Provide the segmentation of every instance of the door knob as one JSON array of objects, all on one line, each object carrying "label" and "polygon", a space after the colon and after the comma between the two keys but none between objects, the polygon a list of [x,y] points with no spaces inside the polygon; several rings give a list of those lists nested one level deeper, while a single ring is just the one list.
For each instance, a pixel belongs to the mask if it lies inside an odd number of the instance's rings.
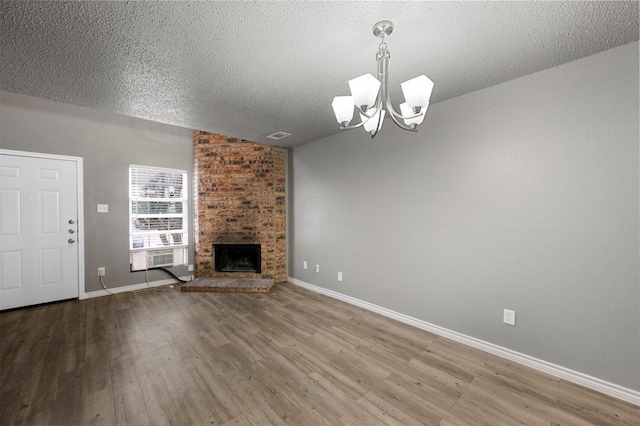
[{"label": "door knob", "polygon": [[72,219],[71,219],[67,222],[70,224],[74,224],[76,222]]},{"label": "door knob", "polygon": [[68,232],[70,234],[72,234],[76,232],[72,229],[69,229]]},{"label": "door knob", "polygon": [[68,243],[71,244],[75,242],[75,240],[73,239],[68,239]]}]

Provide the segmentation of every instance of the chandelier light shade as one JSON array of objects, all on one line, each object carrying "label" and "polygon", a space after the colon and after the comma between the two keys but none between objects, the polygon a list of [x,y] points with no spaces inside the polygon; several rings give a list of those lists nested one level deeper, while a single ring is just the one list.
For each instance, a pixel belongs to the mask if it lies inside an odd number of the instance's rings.
[{"label": "chandelier light shade", "polygon": [[407,104],[410,108],[414,109],[418,108],[422,109],[428,106],[431,94],[434,84],[429,78],[424,75],[422,75],[401,83],[401,87]]},{"label": "chandelier light shade", "polygon": [[360,113],[361,120],[363,121],[363,125],[365,130],[370,133],[375,132],[377,133],[382,127],[383,122],[385,114],[385,110],[378,109],[371,117],[370,119],[366,116],[364,114]]},{"label": "chandelier light shade", "polygon": [[370,74],[366,74],[348,81],[354,104],[361,108],[365,112],[370,107],[374,105],[381,85],[380,81]]},{"label": "chandelier light shade", "polygon": [[428,106],[428,103],[422,108],[420,113],[416,117],[412,109],[407,102],[403,102],[405,103],[400,104],[400,108],[402,116],[409,117],[413,116],[413,118],[404,118],[403,120],[406,125],[410,126],[413,124],[418,125],[422,123],[424,119],[426,110]]},{"label": "chandelier light shade", "polygon": [[[377,67],[377,78],[370,74],[366,74],[348,81],[351,96],[336,96],[332,103],[335,116],[342,129],[350,129],[362,127],[374,137],[382,127],[387,110],[394,123],[404,130],[417,131],[417,126],[423,122],[429,103],[434,84],[427,76],[421,75],[402,83],[401,86],[406,102],[400,105],[401,114],[396,111],[391,104],[388,94],[388,83],[389,75],[388,68],[390,53],[384,40],[393,30],[393,23],[389,21],[381,21],[374,25],[373,32],[376,37],[383,38],[376,55]],[[354,125],[350,124],[354,114],[354,108],[358,110],[361,122]]]},{"label": "chandelier light shade", "polygon": [[332,102],[332,106],[337,119],[340,124],[346,123],[345,125],[349,123],[352,119],[354,114],[354,100],[352,96],[336,96]]}]

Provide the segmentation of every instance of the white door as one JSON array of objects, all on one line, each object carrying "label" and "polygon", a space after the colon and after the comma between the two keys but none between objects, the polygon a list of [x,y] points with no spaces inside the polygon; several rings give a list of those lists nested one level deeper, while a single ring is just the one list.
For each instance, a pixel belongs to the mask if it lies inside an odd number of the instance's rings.
[{"label": "white door", "polygon": [[78,169],[76,161],[56,158],[47,158],[15,154],[7,154],[5,150],[0,157],[0,309],[7,309],[79,297],[78,200]]}]

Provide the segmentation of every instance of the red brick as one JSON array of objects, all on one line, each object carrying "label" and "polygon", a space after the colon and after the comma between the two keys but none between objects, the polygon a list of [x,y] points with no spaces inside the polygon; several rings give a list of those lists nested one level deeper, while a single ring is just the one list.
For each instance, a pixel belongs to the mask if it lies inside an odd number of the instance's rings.
[{"label": "red brick", "polygon": [[[194,153],[194,200],[196,204],[196,228],[195,275],[199,277],[272,278],[278,282],[286,280],[286,202],[285,193],[286,153],[284,149],[201,131],[193,131]],[[214,254],[213,243],[241,243],[262,244],[262,274],[215,273],[213,264]]]}]

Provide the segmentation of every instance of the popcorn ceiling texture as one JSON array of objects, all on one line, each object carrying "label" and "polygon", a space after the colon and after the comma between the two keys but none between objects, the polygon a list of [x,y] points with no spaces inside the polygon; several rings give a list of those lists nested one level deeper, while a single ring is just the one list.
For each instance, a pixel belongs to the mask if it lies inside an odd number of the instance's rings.
[{"label": "popcorn ceiling texture", "polygon": [[[614,2],[601,1],[425,2],[308,2],[304,1],[262,2],[217,1],[213,2],[74,2],[4,1],[0,3],[0,89],[7,91],[283,147],[296,146],[341,132],[330,107],[333,96],[349,94],[348,80],[363,74],[376,72],[375,55],[380,40],[372,35],[372,26],[381,19],[391,20],[396,26],[387,43],[392,55],[390,65],[390,92],[395,107],[403,101],[399,83],[424,73],[435,82],[432,104],[552,67],[638,40],[638,1]],[[266,136],[278,131],[293,133],[289,138],[271,142]]]},{"label": "popcorn ceiling texture", "polygon": [[[196,204],[195,255],[195,274],[197,278],[211,277],[220,278],[269,278],[279,282],[286,281],[286,201],[285,197],[286,181],[286,150],[284,149],[200,131],[193,131],[194,151],[194,200]],[[213,244],[261,244],[261,273],[215,273],[214,268],[214,257]]]}]

